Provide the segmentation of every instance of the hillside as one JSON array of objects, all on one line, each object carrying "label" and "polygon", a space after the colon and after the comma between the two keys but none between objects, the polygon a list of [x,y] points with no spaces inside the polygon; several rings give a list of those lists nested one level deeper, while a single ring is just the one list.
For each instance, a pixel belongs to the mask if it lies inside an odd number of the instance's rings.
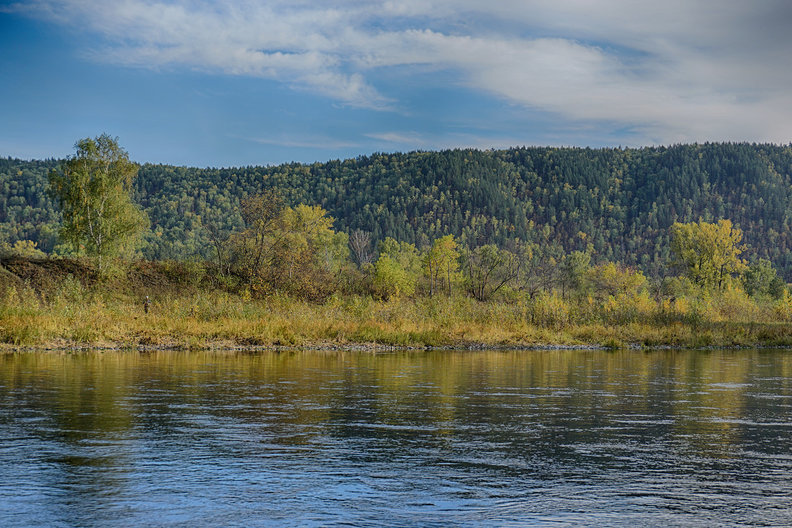
[{"label": "hillside", "polygon": [[[147,234],[140,252],[149,259],[209,258],[212,252],[207,226],[226,231],[240,225],[239,199],[267,188],[278,188],[290,204],[304,203],[321,205],[336,219],[335,228],[341,230],[360,229],[371,232],[376,241],[388,236],[421,245],[451,232],[470,246],[516,238],[554,245],[566,251],[592,246],[595,260],[611,260],[639,266],[651,275],[660,275],[668,260],[668,229],[672,222],[729,218],[744,231],[747,258],[768,257],[787,281],[792,280],[792,147],[748,144],[706,144],[636,149],[526,148],[492,151],[462,150],[380,154],[324,163],[218,169],[204,169],[146,164],[141,166],[134,196],[151,218],[151,232]],[[59,214],[47,193],[47,172],[58,165],[58,160],[28,161],[0,158],[0,241],[35,240],[46,253],[55,249]]]}]

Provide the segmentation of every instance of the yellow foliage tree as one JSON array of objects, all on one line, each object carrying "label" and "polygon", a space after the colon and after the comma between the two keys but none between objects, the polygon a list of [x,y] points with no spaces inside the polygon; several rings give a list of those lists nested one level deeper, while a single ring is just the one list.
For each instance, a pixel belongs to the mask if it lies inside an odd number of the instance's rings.
[{"label": "yellow foliage tree", "polygon": [[427,253],[424,258],[424,270],[429,279],[430,289],[430,295],[434,294],[438,287],[446,286],[447,292],[451,294],[451,284],[458,271],[460,254],[457,248],[457,243],[453,235],[447,235],[435,240],[432,247]]},{"label": "yellow foliage tree", "polygon": [[674,256],[674,263],[684,269],[691,281],[707,289],[723,289],[727,280],[732,274],[742,272],[746,267],[744,261],[739,257],[745,247],[740,244],[742,237],[741,229],[734,228],[730,220],[722,219],[715,224],[702,221],[687,223],[674,223],[671,229],[671,249]]},{"label": "yellow foliage tree", "polygon": [[293,208],[283,206],[279,197],[269,194],[252,196],[242,201],[243,217],[247,227],[231,238],[232,264],[237,273],[244,278],[254,293],[263,294],[280,290],[305,298],[323,298],[332,288],[335,277],[348,258],[348,239],[346,233],[337,233],[332,229],[333,220],[321,206],[298,205]]},{"label": "yellow foliage tree", "polygon": [[621,295],[633,296],[637,294],[646,287],[647,281],[646,277],[639,271],[610,262],[606,262],[593,267],[588,270],[588,278],[596,295],[601,298],[614,297]]}]

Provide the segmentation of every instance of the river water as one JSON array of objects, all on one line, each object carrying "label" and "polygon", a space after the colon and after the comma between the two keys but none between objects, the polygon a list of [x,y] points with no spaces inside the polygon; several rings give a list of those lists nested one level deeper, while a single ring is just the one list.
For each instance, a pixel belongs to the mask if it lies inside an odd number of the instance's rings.
[{"label": "river water", "polygon": [[200,353],[158,352],[17,353],[0,356],[0,526],[95,527],[162,526],[715,526],[792,526],[792,351],[581,351]]}]

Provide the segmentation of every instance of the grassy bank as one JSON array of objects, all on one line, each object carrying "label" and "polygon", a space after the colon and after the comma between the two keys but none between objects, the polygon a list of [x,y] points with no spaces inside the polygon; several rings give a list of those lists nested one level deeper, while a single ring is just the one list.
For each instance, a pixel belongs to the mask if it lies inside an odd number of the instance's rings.
[{"label": "grassy bank", "polygon": [[[46,346],[161,346],[195,348],[219,346],[339,346],[364,343],[391,346],[525,346],[563,345],[632,346],[792,346],[792,303],[787,300],[758,303],[738,291],[726,291],[714,297],[673,299],[638,298],[565,300],[553,294],[483,303],[462,295],[377,300],[361,295],[335,295],[321,302],[308,302],[275,294],[254,300],[245,291],[231,292],[205,268],[188,263],[133,263],[100,279],[91,265],[72,260],[36,260],[16,258],[0,261],[0,343],[7,348]],[[149,311],[145,314],[143,304],[146,294],[152,299]]]}]

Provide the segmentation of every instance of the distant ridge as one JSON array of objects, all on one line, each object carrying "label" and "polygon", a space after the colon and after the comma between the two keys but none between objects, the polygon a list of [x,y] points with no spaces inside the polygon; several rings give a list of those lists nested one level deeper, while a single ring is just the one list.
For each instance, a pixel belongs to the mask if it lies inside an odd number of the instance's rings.
[{"label": "distant ridge", "polygon": [[[668,227],[675,221],[730,219],[744,232],[748,258],[768,257],[788,282],[792,279],[792,148],[778,144],[710,143],[664,147],[591,149],[535,147],[484,151],[468,149],[371,155],[311,164],[290,163],[276,166],[204,169],[148,164],[142,165],[136,184],[136,199],[148,213],[152,227],[140,252],[149,259],[211,258],[212,251],[206,224],[225,231],[241,224],[238,208],[240,198],[267,188],[278,188],[289,203],[321,204],[336,220],[335,229],[370,231],[376,240],[389,236],[421,245],[450,232],[472,245],[494,242],[505,245],[511,237],[557,246],[565,251],[592,248],[594,260],[610,260],[638,266],[651,275],[660,275],[668,260]],[[45,252],[55,247],[59,215],[47,193],[47,172],[58,165],[58,160],[28,161],[0,157],[0,241],[35,240]]]}]

